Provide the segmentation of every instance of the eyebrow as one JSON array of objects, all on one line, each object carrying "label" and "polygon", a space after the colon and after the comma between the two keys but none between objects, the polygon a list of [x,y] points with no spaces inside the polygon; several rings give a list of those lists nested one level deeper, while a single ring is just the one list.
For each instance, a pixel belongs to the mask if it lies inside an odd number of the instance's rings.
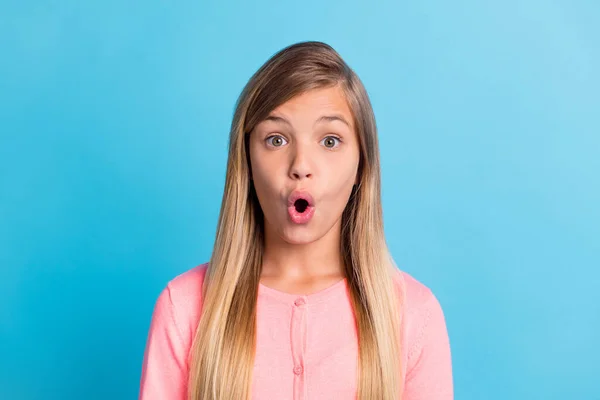
[{"label": "eyebrow", "polygon": [[[320,117],[316,120],[314,125],[317,125],[319,123],[326,122],[339,121],[343,123],[349,127],[347,128],[351,128],[350,123],[342,116],[338,114],[332,115],[324,115]],[[274,115],[270,115],[265,118],[265,121],[271,121],[285,124],[291,126],[291,124],[286,118]]]}]

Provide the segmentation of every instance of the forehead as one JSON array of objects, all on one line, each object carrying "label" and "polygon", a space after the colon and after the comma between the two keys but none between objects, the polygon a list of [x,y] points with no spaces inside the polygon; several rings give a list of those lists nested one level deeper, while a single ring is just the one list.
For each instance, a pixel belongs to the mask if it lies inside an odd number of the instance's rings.
[{"label": "forehead", "polygon": [[291,120],[302,118],[301,119],[317,120],[324,115],[336,115],[347,121],[348,125],[353,129],[353,115],[343,91],[339,86],[315,89],[304,92],[292,98],[274,109],[269,115],[281,116]]}]

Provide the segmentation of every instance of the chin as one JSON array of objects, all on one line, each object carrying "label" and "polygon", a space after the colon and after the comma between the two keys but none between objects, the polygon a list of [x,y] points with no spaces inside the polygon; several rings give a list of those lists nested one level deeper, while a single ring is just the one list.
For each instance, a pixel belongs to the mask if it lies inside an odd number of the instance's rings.
[{"label": "chin", "polygon": [[305,226],[296,226],[291,228],[285,229],[282,233],[281,238],[287,243],[296,245],[307,244],[311,243],[319,239],[318,235],[313,231],[309,228]]}]

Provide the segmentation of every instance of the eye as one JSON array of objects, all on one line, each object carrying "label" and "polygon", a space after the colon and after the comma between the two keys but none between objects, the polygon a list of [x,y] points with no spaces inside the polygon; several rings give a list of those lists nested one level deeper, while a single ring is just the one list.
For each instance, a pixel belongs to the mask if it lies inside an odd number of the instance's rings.
[{"label": "eye", "polygon": [[341,144],[341,139],[335,136],[326,136],[328,137],[324,138],[322,142],[324,142],[325,147],[332,149],[339,146],[339,143],[336,147],[336,141]]},{"label": "eye", "polygon": [[270,136],[265,139],[268,145],[274,147],[280,147],[287,143],[287,142],[283,136],[279,135],[274,135]]}]

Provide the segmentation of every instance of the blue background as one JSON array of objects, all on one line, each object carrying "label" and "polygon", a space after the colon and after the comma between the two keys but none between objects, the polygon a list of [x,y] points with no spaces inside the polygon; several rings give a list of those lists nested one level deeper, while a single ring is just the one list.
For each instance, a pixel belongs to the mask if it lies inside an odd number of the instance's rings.
[{"label": "blue background", "polygon": [[332,45],[358,73],[370,93],[378,122],[381,146],[385,227],[390,247],[399,266],[433,289],[445,310],[452,348],[456,399],[600,399],[600,297],[598,287],[600,280],[600,94],[600,4],[595,1],[501,1],[331,2],[88,1],[1,1],[0,34],[0,399],[131,399],[137,396],[144,346],[155,299],[170,278],[209,259],[224,182],[228,130],[236,98],[251,74],[276,51],[299,40],[322,40]]}]

